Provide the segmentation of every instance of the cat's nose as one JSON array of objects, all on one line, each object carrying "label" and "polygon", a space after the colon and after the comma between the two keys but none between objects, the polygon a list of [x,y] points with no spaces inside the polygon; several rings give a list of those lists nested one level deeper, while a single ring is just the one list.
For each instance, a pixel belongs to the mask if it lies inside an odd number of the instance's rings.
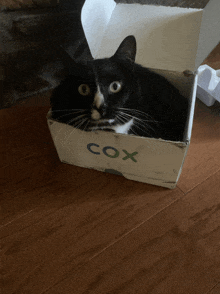
[{"label": "cat's nose", "polygon": [[91,111],[91,118],[94,120],[98,120],[103,118],[106,114],[106,108],[104,107],[96,108],[98,107],[94,106]]},{"label": "cat's nose", "polygon": [[102,117],[106,115],[106,107],[102,106],[99,108],[99,113],[100,113]]},{"label": "cat's nose", "polygon": [[107,109],[105,104],[104,104],[100,105],[100,106],[98,109],[96,105],[93,106],[93,110],[94,108],[101,116],[105,116],[107,111],[105,110]]}]

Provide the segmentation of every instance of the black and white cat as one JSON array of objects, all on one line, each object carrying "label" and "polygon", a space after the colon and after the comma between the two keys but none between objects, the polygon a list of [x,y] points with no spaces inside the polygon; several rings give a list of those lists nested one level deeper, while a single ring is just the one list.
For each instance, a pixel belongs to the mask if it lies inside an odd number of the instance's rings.
[{"label": "black and white cat", "polygon": [[122,42],[114,55],[110,58],[98,59],[90,61],[85,64],[76,64],[73,70],[73,74],[65,79],[54,91],[51,97],[51,102],[52,118],[85,131],[103,130],[118,133],[157,138],[161,138],[166,140],[179,141],[183,140],[183,134],[185,126],[188,109],[188,101],[180,94],[178,90],[163,77],[135,63],[136,49],[136,41],[134,36],[128,36]]}]

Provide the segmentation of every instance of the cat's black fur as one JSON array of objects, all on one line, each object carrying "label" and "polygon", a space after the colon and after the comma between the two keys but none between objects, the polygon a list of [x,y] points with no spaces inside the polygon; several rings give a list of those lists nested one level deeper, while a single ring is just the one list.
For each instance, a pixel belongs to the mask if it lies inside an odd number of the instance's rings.
[{"label": "cat's black fur", "polygon": [[[136,42],[134,36],[128,36],[121,44],[116,52],[111,58],[99,59],[91,61],[86,64],[76,65],[73,70],[73,74],[65,79],[54,91],[51,97],[52,117],[64,123],[70,124],[85,131],[91,131],[99,129],[116,131],[117,133],[123,132],[118,125],[123,125],[128,122],[133,118],[133,122],[127,133],[146,137],[161,138],[167,140],[178,141],[182,141],[188,110],[188,101],[180,94],[178,90],[163,77],[139,65],[134,62],[136,53]],[[97,93],[97,84],[103,97],[101,106],[97,107],[94,103],[94,98]],[[121,89],[118,93],[113,93],[109,90],[112,82],[119,81],[121,85]],[[90,91],[89,95],[81,95],[78,90],[81,84],[89,85]],[[102,120],[92,118],[91,111],[95,111]]]}]

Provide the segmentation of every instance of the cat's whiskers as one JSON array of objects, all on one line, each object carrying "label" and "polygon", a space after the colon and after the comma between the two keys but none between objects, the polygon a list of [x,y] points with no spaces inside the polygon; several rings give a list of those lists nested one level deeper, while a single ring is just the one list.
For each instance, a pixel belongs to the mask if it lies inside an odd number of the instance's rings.
[{"label": "cat's whiskers", "polygon": [[[124,124],[127,123],[127,118],[126,120],[123,116],[119,115],[116,115],[116,121],[117,119],[120,123]],[[138,136],[138,135],[133,129],[131,125],[130,129],[134,134],[134,135]]]},{"label": "cat's whiskers", "polygon": [[77,111],[66,114],[62,115],[56,118],[59,119],[62,117],[63,117],[75,114],[84,112],[87,110],[83,110],[81,111]]},{"label": "cat's whiskers", "polygon": [[158,121],[154,120],[147,120],[141,119],[136,116],[133,116],[124,112],[120,112],[124,114],[123,115],[130,117],[133,117],[134,119],[134,125],[136,125],[137,127],[138,124],[145,127],[145,129],[150,129],[154,132],[152,133],[155,133],[155,130],[149,122],[152,123],[158,124]]},{"label": "cat's whiskers", "polygon": [[82,124],[83,126],[84,121],[85,123],[87,119],[88,121],[85,127],[84,128],[85,131],[85,128],[87,125],[89,121],[89,118],[88,117],[84,119],[79,121],[76,121],[74,125],[72,125],[73,127],[73,129],[70,133],[65,140],[65,142],[69,142],[68,141],[75,129],[79,129]]},{"label": "cat's whiskers", "polygon": [[149,135],[149,129],[146,128],[146,126],[144,126],[144,129],[142,125],[138,124],[138,122],[134,122],[133,127],[135,127],[139,129],[147,135]]},{"label": "cat's whiskers", "polygon": [[123,125],[128,122],[126,120],[124,121],[122,116],[119,117],[119,115],[116,115],[116,121],[120,122],[119,123],[119,125]]},{"label": "cat's whiskers", "polygon": [[[153,130],[154,132],[154,130],[151,126],[141,123],[143,124],[139,123],[141,122],[141,119],[140,122],[139,121],[135,121],[135,117],[134,116],[134,121],[133,126],[137,127],[138,128],[144,132],[146,133],[147,132],[149,128]],[[126,118],[121,115],[123,114],[118,114],[119,117],[126,119]],[[135,131],[133,130],[132,130],[133,132]],[[144,125],[144,129],[143,127]]]},{"label": "cat's whiskers", "polygon": [[51,113],[56,112],[71,111],[82,111],[87,109],[64,109],[62,110],[51,110],[50,109]]},{"label": "cat's whiskers", "polygon": [[146,116],[149,116],[150,117],[148,114],[142,111],[136,109],[128,108],[117,108],[119,109],[128,111],[132,112],[136,112]]},{"label": "cat's whiskers", "polygon": [[[92,123],[90,127],[89,126],[89,131],[101,130],[105,130],[106,129],[111,128],[112,124],[115,120],[116,119],[101,119],[97,121],[92,121]],[[103,125],[103,123],[106,124],[108,125]]]},{"label": "cat's whiskers", "polygon": [[[117,108],[124,111],[124,113],[127,112],[129,113],[130,111],[131,114],[136,113],[137,115],[141,115],[147,118],[149,118],[145,121],[157,123],[160,123],[154,119],[148,114],[136,109],[121,108]],[[143,118],[142,120],[144,120]],[[150,121],[149,119],[150,118]]]},{"label": "cat's whiskers", "polygon": [[90,120],[91,119],[87,118],[87,122],[83,130],[84,131],[85,131],[88,124],[89,124]]},{"label": "cat's whiskers", "polygon": [[146,129],[146,127],[151,129],[155,132],[154,128],[150,125],[145,123],[145,121],[147,122],[151,122],[150,120],[148,121],[140,119],[135,116],[132,116],[128,114],[121,112],[120,111],[121,115],[129,116],[127,117],[132,117],[134,120],[134,124],[141,124],[141,127],[143,124]]},{"label": "cat's whiskers", "polygon": [[116,120],[120,121],[118,122],[124,124],[128,121],[127,120],[123,121],[123,119],[124,119],[122,115],[118,114],[117,116],[116,114]]},{"label": "cat's whiskers", "polygon": [[[132,115],[130,115],[121,111],[119,111],[120,115],[126,120],[133,118],[133,119],[137,119],[138,118]],[[128,118],[125,117],[126,115],[127,117]],[[139,118],[138,120],[140,120]]]},{"label": "cat's whiskers", "polygon": [[138,121],[134,121],[134,127],[136,127],[143,131],[144,132],[148,135],[150,134],[149,129],[151,129],[154,133],[154,130],[151,126],[147,125],[148,126],[140,124]]},{"label": "cat's whiskers", "polygon": [[141,122],[156,122],[153,120],[147,120],[140,118],[137,117],[137,116],[129,114],[125,112],[119,111],[121,114],[125,115],[140,121]]},{"label": "cat's whiskers", "polygon": [[133,129],[132,125],[130,129],[131,129],[131,131],[135,134],[133,135],[139,136]]},{"label": "cat's whiskers", "polygon": [[80,129],[80,128],[84,123],[85,122],[89,119],[88,118],[84,118],[86,119],[82,119],[79,123],[78,121],[78,125],[76,122],[76,125],[74,125],[75,130],[76,129]]},{"label": "cat's whiskers", "polygon": [[[72,119],[65,123],[69,125],[70,125],[70,123],[73,123],[75,120],[75,124],[72,124],[71,125],[75,128],[79,128],[79,127],[82,117],[84,117],[88,115],[86,114],[82,114],[84,115],[80,115]],[[75,129],[73,129],[69,135],[69,137],[68,135],[65,141],[67,141],[71,135],[74,130]],[[87,118],[85,119],[83,120],[85,121],[89,119]],[[77,126],[76,124],[78,123],[79,123]]]},{"label": "cat's whiskers", "polygon": [[[90,118],[88,117],[85,119],[84,119],[83,123],[82,122],[81,126],[77,127],[75,127],[81,129],[83,132],[81,132],[80,137],[79,135],[80,140],[84,135],[83,131],[84,132],[85,130],[86,132],[86,128],[90,121]],[[83,128],[83,124],[86,124],[84,126]]]},{"label": "cat's whiskers", "polygon": [[[66,124],[71,125],[69,124],[75,120],[77,120],[81,118],[82,117],[86,116],[86,114],[82,114],[84,115],[78,116],[66,122]],[[69,137],[68,135],[66,139],[65,142],[69,139],[69,138],[74,130],[72,130],[70,134],[69,133]],[[59,130],[55,139],[57,138],[59,134],[62,129],[61,127],[60,130]]]},{"label": "cat's whiskers", "polygon": [[77,121],[83,117],[87,116],[87,114],[82,114],[84,115],[80,115],[68,121],[67,124],[71,125],[69,124],[71,123],[77,120]]}]

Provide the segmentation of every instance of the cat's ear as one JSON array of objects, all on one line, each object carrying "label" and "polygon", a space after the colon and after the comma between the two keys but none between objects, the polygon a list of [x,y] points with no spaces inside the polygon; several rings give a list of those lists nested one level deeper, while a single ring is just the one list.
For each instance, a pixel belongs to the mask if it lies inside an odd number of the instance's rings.
[{"label": "cat's ear", "polygon": [[133,62],[135,61],[136,51],[136,40],[134,36],[132,35],[128,36],[127,36],[122,42],[114,55],[114,57],[122,58],[126,58],[132,61]]},{"label": "cat's ear", "polygon": [[77,62],[73,60],[71,64],[69,65],[68,70],[68,74],[70,75],[74,75],[83,77],[87,78],[89,74],[93,74],[92,65],[92,61],[77,61]]}]

